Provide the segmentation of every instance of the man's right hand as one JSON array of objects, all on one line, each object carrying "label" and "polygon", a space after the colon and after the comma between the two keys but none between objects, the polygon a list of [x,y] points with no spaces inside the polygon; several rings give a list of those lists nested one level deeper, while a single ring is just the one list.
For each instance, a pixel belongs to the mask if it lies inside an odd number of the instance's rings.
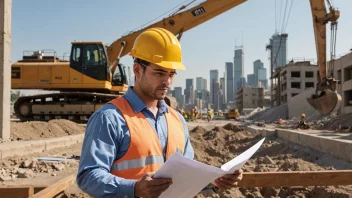
[{"label": "man's right hand", "polygon": [[165,191],[172,183],[172,178],[154,179],[151,177],[155,174],[153,173],[146,173],[140,180],[136,182],[135,187],[135,197],[151,198],[155,198],[159,197],[161,193]]}]

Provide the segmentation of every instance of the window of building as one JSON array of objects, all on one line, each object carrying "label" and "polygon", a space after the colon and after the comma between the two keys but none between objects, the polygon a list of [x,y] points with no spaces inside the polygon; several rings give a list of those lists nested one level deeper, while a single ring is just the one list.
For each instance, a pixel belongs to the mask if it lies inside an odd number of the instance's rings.
[{"label": "window of building", "polygon": [[314,89],[314,82],[305,82],[305,88],[308,88],[313,87]]},{"label": "window of building", "polygon": [[337,71],[337,76],[338,84],[341,84],[342,78],[342,73],[341,69]]},{"label": "window of building", "polygon": [[350,91],[345,91],[344,94],[345,101],[343,102],[345,102],[345,106],[352,106],[352,90],[348,90]]},{"label": "window of building", "polygon": [[292,71],[291,73],[291,77],[302,77],[300,75],[300,71]]},{"label": "window of building", "polygon": [[308,78],[313,78],[314,77],[314,73],[311,71],[306,71],[305,73],[305,77]]},{"label": "window of building", "polygon": [[348,80],[352,79],[352,66],[349,67],[344,69],[344,81],[348,81]]},{"label": "window of building", "polygon": [[301,84],[300,82],[291,82],[291,88],[295,88],[300,89],[301,87],[300,83]]}]

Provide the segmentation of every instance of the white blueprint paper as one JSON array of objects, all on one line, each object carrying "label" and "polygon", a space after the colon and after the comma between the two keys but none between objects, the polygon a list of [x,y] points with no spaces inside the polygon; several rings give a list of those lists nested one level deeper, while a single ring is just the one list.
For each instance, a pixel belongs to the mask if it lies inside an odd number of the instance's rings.
[{"label": "white blueprint paper", "polygon": [[220,177],[226,174],[232,173],[236,170],[240,169],[251,157],[261,146],[265,139],[264,138],[247,150],[235,158],[226,163],[219,168],[212,166],[193,160],[187,158],[177,153],[173,154],[154,175],[154,178],[172,178],[173,184],[165,191],[161,194],[160,198],[176,198],[180,197],[185,198],[191,198],[198,194],[201,190],[211,182]]}]

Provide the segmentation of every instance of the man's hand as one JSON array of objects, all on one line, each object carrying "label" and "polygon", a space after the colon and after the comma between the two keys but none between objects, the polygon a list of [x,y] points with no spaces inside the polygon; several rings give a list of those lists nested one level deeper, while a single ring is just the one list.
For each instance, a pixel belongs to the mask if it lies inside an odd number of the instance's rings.
[{"label": "man's hand", "polygon": [[136,182],[135,187],[135,197],[151,198],[155,198],[159,197],[161,193],[165,191],[172,183],[172,179],[154,179],[151,177],[155,174],[153,173],[146,173],[140,180]]},{"label": "man's hand", "polygon": [[212,184],[216,185],[219,189],[229,189],[237,186],[237,182],[241,181],[243,176],[243,172],[241,168],[240,170],[236,170],[233,174],[229,174],[225,175],[224,176],[219,178],[212,182]]}]

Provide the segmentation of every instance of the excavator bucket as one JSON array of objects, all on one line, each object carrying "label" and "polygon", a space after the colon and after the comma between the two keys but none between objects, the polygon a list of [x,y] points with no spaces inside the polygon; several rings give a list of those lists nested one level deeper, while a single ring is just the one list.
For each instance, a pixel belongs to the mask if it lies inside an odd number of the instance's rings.
[{"label": "excavator bucket", "polygon": [[333,91],[329,90],[325,90],[323,95],[319,97],[314,97],[314,94],[311,98],[307,98],[308,103],[321,114],[324,115],[328,114],[332,112],[336,112],[341,106],[342,102],[342,97],[337,93]]}]

